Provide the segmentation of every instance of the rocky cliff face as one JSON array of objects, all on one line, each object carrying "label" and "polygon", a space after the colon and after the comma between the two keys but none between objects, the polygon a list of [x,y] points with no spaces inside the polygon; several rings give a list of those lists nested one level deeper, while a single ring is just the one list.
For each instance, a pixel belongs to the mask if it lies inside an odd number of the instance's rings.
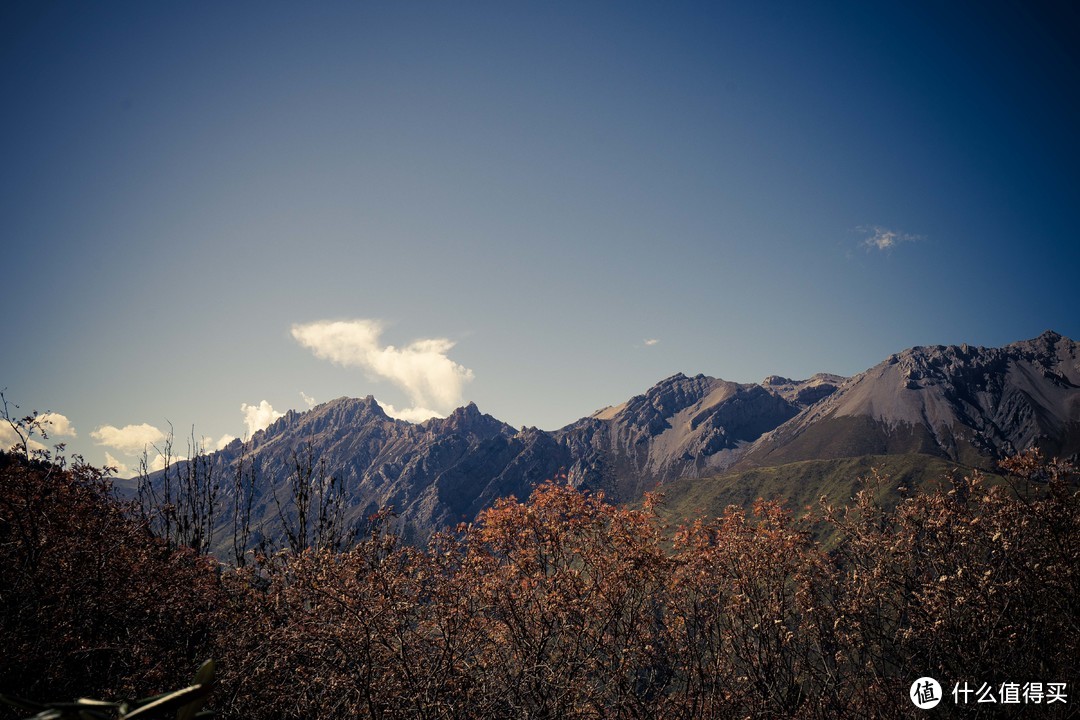
[{"label": "rocky cliff face", "polygon": [[604,490],[617,501],[633,499],[667,480],[718,472],[734,463],[743,448],[762,434],[796,415],[799,409],[794,403],[757,385],[742,385],[699,375],[692,378],[679,374],[661,382],[642,395],[636,396],[620,406],[608,408],[563,429],[555,434],[572,459],[567,478],[575,485]]},{"label": "rocky cliff face", "polygon": [[806,408],[797,418],[760,438],[746,455],[747,464],[777,464],[796,460],[853,456],[873,453],[918,452],[937,455],[968,464],[989,465],[994,460],[1036,445],[1053,454],[1072,455],[1080,449],[1080,344],[1049,331],[1039,337],[998,348],[959,346],[915,347],[895,355],[847,382],[836,393]]},{"label": "rocky cliff face", "polygon": [[819,373],[806,380],[793,380],[775,375],[767,377],[762,383],[763,387],[769,391],[782,397],[802,409],[807,407],[827,397],[836,391],[847,379],[841,376],[825,373]]},{"label": "rocky cliff face", "polygon": [[[471,403],[448,416],[414,424],[388,417],[372,397],[361,399],[340,398],[303,413],[291,412],[252,438],[247,449],[247,461],[259,464],[260,484],[255,514],[258,520],[271,521],[276,510],[272,497],[287,498],[294,451],[310,441],[314,457],[325,464],[325,472],[341,480],[347,497],[346,524],[362,524],[363,519],[382,507],[393,506],[405,534],[421,539],[436,529],[471,520],[497,498],[510,495],[527,496],[538,482],[554,477],[568,462],[564,452],[550,436],[537,430],[519,432],[481,411]],[[216,463],[226,475],[241,453],[239,442],[215,455]]]},{"label": "rocky cliff face", "polygon": [[[287,498],[289,477],[295,466],[293,452],[309,443],[326,472],[342,482],[347,498],[346,523],[357,524],[381,507],[393,506],[405,534],[421,540],[435,530],[471,520],[501,496],[527,497],[538,483],[563,475],[575,486],[602,491],[613,501],[635,500],[644,492],[674,478],[714,473],[731,465],[754,439],[799,413],[799,404],[759,385],[742,385],[704,376],[688,377],[679,373],[615,408],[607,408],[553,433],[531,428],[518,431],[468,404],[445,418],[414,424],[388,417],[373,398],[340,398],[303,413],[290,412],[248,441],[245,460],[260,467],[259,497],[255,501],[256,524],[272,525],[278,511],[273,497]],[[242,452],[239,441],[213,456],[219,477],[228,477]],[[801,384],[786,380],[784,391],[800,392]]]}]

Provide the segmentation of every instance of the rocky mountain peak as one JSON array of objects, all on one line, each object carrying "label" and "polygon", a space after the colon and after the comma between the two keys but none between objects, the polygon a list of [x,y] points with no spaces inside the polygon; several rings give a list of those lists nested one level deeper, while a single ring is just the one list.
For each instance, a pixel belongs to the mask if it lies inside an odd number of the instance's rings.
[{"label": "rocky mountain peak", "polygon": [[1011,344],[1005,348],[1024,358],[1050,367],[1055,365],[1065,356],[1076,356],[1079,344],[1067,338],[1052,330],[1047,330],[1035,338]]},{"label": "rocky mountain peak", "polygon": [[701,401],[715,389],[715,384],[724,382],[701,374],[691,377],[679,373],[663,380],[641,395],[633,397],[627,402],[623,415],[638,425],[647,426],[673,416],[679,412]]},{"label": "rocky mountain peak", "polygon": [[312,409],[309,413],[304,414],[315,418],[325,418],[335,423],[354,426],[373,422],[392,421],[373,396],[369,395],[363,398],[353,398],[343,397],[336,399]]},{"label": "rocky mountain peak", "polygon": [[492,437],[498,435],[515,435],[513,428],[491,416],[482,413],[474,402],[469,402],[467,405],[457,408],[446,418],[433,418],[423,424],[432,430],[443,433],[449,433],[484,438]]},{"label": "rocky mountain peak", "polygon": [[368,395],[350,403],[348,398],[340,398],[344,406],[349,407],[351,406],[355,412],[368,416],[373,416],[383,418],[389,418],[389,417],[373,395]]},{"label": "rocky mountain peak", "polygon": [[1060,341],[1066,338],[1059,333],[1051,329],[1048,329],[1029,342],[1036,343],[1046,343],[1050,345],[1055,345]]},{"label": "rocky mountain peak", "polygon": [[845,383],[837,392],[804,410],[796,419],[764,437],[746,454],[752,462],[788,462],[802,459],[907,452],[934,454],[973,465],[986,465],[1001,457],[1037,445],[1050,453],[1071,456],[1080,446],[1080,345],[1050,330],[1036,338],[996,348],[955,345],[917,346],[894,355]]},{"label": "rocky mountain peak", "polygon": [[896,366],[904,388],[911,390],[938,386],[964,388],[979,386],[985,378],[1005,374],[1013,363],[1023,362],[1053,381],[1068,383],[1080,379],[1080,345],[1049,329],[1035,338],[1010,344],[1000,348],[987,348],[967,345],[951,346],[917,346],[891,356],[877,368]]},{"label": "rocky mountain peak", "polygon": [[555,436],[573,461],[567,472],[572,483],[605,490],[610,498],[628,500],[675,477],[697,476],[723,470],[735,461],[743,446],[792,417],[799,411],[796,405],[756,384],[739,384],[700,374],[692,377],[679,373],[661,381],[645,392],[617,406],[606,408],[559,431]]},{"label": "rocky mountain peak", "polygon": [[370,395],[364,398],[341,397],[321,404],[305,412],[290,410],[265,429],[256,433],[253,439],[261,443],[269,442],[279,437],[295,434],[311,437],[329,429],[338,433],[382,424],[399,422],[389,417],[374,398]]}]

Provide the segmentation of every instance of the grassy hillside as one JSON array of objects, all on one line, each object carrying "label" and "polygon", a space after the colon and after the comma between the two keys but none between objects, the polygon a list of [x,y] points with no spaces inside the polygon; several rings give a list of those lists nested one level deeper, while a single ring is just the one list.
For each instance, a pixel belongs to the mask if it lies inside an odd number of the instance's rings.
[{"label": "grassy hillside", "polygon": [[810,458],[819,459],[839,459],[875,455],[897,455],[908,454],[931,455],[952,458],[963,464],[987,469],[992,463],[992,459],[978,451],[962,433],[954,434],[952,428],[941,426],[936,437],[925,425],[902,422],[887,424],[865,416],[823,417],[798,430],[780,434],[771,441],[755,449],[735,467],[742,469],[753,466],[767,466],[782,465]]},{"label": "grassy hillside", "polygon": [[[971,473],[973,469],[936,456],[912,453],[897,455],[873,455],[836,459],[804,461],[719,475],[715,477],[679,480],[663,486],[664,501],[658,512],[668,522],[677,523],[704,517],[720,516],[728,505],[749,508],[757,499],[778,500],[799,516],[807,506],[816,507],[822,495],[835,505],[847,505],[859,489],[876,484],[875,496],[885,507],[893,507],[899,499],[915,488],[930,490],[946,484],[951,472],[960,476]],[[875,469],[884,482],[876,483],[873,479]]]}]

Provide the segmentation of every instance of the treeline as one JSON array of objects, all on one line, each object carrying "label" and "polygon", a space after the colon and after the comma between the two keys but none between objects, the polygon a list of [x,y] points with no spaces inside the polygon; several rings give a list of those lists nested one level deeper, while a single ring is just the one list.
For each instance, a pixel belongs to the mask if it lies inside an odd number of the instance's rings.
[{"label": "treeline", "polygon": [[[911,493],[892,511],[879,507],[870,487],[843,507],[818,507],[815,520],[832,526],[836,540],[824,549],[792,514],[770,502],[669,530],[656,518],[654,497],[641,509],[620,508],[556,482],[541,485],[526,502],[504,499],[469,526],[414,548],[387,531],[388,512],[374,516],[369,533],[348,549],[284,549],[235,568],[155,534],[143,511],[111,500],[107,475],[85,464],[66,466],[2,452],[0,469],[0,694],[36,699],[134,698],[185,685],[202,659],[215,658],[220,679],[208,706],[227,718],[854,718],[911,716],[908,690],[915,679],[929,674],[944,685],[946,714],[987,714],[987,704],[954,705],[949,693],[955,682],[998,688],[1007,683],[1067,683],[1068,703],[1039,707],[1039,717],[1067,716],[1080,699],[1080,553],[1080,502],[1073,468],[1028,454],[1002,465],[1009,483],[988,487],[976,477],[944,481],[941,490]],[[1020,703],[991,708],[999,715],[1034,710]]]}]

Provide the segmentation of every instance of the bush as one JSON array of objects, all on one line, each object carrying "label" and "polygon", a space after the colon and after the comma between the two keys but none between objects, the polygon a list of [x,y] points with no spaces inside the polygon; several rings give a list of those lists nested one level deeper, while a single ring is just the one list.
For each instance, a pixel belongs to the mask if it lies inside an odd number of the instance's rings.
[{"label": "bush", "polygon": [[79,463],[69,468],[0,451],[0,648],[0,694],[42,700],[91,694],[102,697],[141,697],[184,682],[203,658],[216,631],[218,586],[217,565],[190,552],[170,550],[109,496],[109,483],[103,471]]},{"label": "bush", "polygon": [[[220,685],[214,699],[221,716],[241,718],[734,718],[757,717],[830,718],[907,717],[909,684],[925,674],[941,679],[947,696],[953,683],[1076,682],[1080,652],[1080,508],[1073,469],[1028,455],[1004,464],[1011,484],[990,487],[977,476],[952,481],[937,491],[912,494],[888,512],[874,503],[871,486],[845,508],[822,507],[821,517],[800,521],[774,503],[760,503],[668,532],[657,520],[652,497],[641,511],[617,507],[556,482],[540,485],[527,502],[502,499],[472,526],[434,538],[425,549],[405,545],[386,530],[388,513],[375,516],[370,535],[347,552],[318,549],[282,552],[236,570],[166,544],[107,496],[107,480],[85,465],[64,469],[5,454],[0,457],[0,642],[0,692],[13,695],[133,697],[177,685],[201,656],[218,657]],[[825,551],[806,529],[820,520],[833,524],[840,541]],[[1044,705],[1042,716],[1067,715],[1071,704]],[[953,715],[985,711],[983,705],[952,705]]]}]

